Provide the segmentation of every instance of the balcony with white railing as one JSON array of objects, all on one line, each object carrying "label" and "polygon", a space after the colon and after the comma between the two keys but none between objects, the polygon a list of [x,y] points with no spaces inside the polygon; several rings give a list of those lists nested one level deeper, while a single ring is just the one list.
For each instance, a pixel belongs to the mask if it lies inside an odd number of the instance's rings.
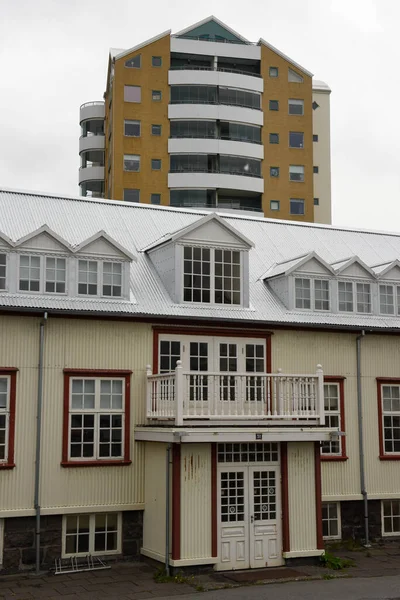
[{"label": "balcony with white railing", "polygon": [[239,373],[184,371],[179,360],[174,372],[153,375],[149,366],[147,370],[147,419],[152,422],[170,422],[173,426],[215,424],[248,425],[255,422],[267,425],[288,425],[292,426],[325,425],[322,366],[318,365],[315,374],[285,374],[279,371],[275,374],[261,373]]}]

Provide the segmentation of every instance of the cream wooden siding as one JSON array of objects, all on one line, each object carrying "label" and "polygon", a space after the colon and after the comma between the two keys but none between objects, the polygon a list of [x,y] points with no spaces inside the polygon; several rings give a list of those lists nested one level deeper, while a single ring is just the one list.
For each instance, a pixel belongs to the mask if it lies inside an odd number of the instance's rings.
[{"label": "cream wooden siding", "polygon": [[143,529],[143,543],[142,552],[160,560],[165,560],[166,522],[166,456],[167,444],[163,443],[154,443],[146,442],[145,459],[145,468],[147,476],[145,478],[145,505]]},{"label": "cream wooden siding", "polygon": [[212,553],[211,542],[211,444],[188,444],[181,446],[181,559],[210,558]]},{"label": "cream wooden siding", "polygon": [[[95,509],[124,510],[143,508],[144,498],[144,451],[142,443],[133,443],[133,430],[135,423],[145,423],[145,392],[146,386],[145,365],[151,362],[152,350],[152,333],[150,325],[130,323],[74,319],[54,319],[50,317],[45,326],[41,485],[41,505],[43,514],[70,512]],[[60,467],[62,446],[63,410],[63,368],[104,369],[129,369],[133,371],[131,382],[131,453],[132,465],[121,467],[64,468]],[[2,481],[0,488],[0,515],[25,514],[29,510],[33,515],[33,493],[39,333],[39,319],[30,317],[0,317],[1,344],[0,353],[0,366],[17,366],[20,370],[17,376],[15,469],[1,473]]]},{"label": "cream wooden siding", "polygon": [[316,527],[315,471],[314,458],[314,444],[310,442],[308,443],[300,443],[290,442],[288,446],[289,515],[290,547],[290,552],[306,552],[315,551],[317,546]]}]

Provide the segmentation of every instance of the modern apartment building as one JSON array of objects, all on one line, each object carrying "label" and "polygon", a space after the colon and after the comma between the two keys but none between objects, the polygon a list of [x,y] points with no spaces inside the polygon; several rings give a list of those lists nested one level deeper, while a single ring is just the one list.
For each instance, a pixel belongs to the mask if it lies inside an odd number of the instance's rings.
[{"label": "modern apartment building", "polygon": [[110,49],[106,91],[104,101],[82,104],[80,112],[81,135],[79,148],[81,159],[79,181],[82,195],[129,201],[173,206],[262,212],[267,217],[331,223],[329,86],[320,81],[314,81],[311,73],[262,39],[255,43],[250,42],[214,17],[210,17],[175,34],[167,31],[128,50]]}]

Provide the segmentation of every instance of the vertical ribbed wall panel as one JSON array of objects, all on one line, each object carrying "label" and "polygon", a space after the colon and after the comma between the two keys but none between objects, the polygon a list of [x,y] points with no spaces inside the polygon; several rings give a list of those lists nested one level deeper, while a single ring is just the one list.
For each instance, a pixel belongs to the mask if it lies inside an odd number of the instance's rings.
[{"label": "vertical ribbed wall panel", "polygon": [[181,559],[206,558],[212,555],[211,541],[211,444],[182,444],[181,449]]},{"label": "vertical ribbed wall panel", "polygon": [[293,443],[288,443],[288,470],[289,492],[289,516],[290,538],[290,551],[294,552],[315,550],[317,546],[316,531],[316,510],[315,487],[314,444],[305,442]]},{"label": "vertical ribbed wall panel", "polygon": [[143,549],[148,552],[154,553],[158,555],[160,559],[165,559],[166,523],[166,456],[167,444],[146,442],[145,445],[145,466],[147,475],[145,479],[145,500],[146,510],[144,511],[143,534]]}]

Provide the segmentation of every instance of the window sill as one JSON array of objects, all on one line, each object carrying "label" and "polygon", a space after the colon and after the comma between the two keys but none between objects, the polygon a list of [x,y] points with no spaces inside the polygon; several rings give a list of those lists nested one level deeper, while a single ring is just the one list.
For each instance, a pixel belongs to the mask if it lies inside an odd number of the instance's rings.
[{"label": "window sill", "polygon": [[128,466],[132,464],[132,460],[106,460],[102,461],[98,460],[96,461],[63,461],[60,463],[63,468],[94,467],[117,466]]},{"label": "window sill", "polygon": [[348,460],[348,457],[346,456],[337,456],[321,455],[321,461],[332,462],[344,462]]},{"label": "window sill", "polygon": [[400,460],[400,454],[396,454],[398,455],[380,455],[379,458],[382,461],[396,461]]},{"label": "window sill", "polygon": [[14,463],[0,463],[0,471],[3,470],[10,470],[15,468],[16,466],[16,464]]}]

